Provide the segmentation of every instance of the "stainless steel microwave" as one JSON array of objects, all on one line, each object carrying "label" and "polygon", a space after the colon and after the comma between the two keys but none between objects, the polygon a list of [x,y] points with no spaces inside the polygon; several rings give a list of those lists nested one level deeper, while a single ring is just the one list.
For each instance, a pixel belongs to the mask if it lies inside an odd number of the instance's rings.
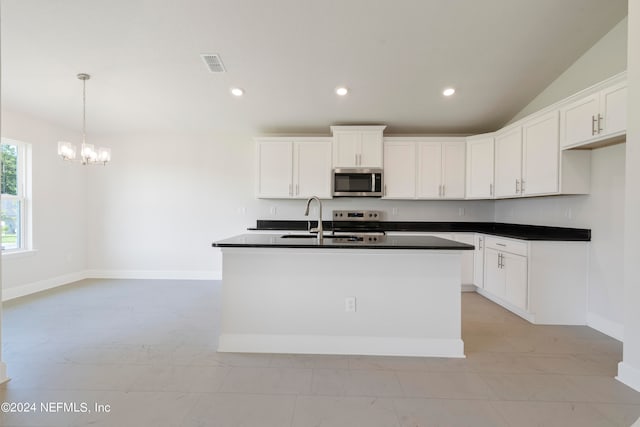
[{"label": "stainless steel microwave", "polygon": [[383,190],[383,170],[380,168],[337,168],[333,170],[333,195],[336,197],[381,197]]}]

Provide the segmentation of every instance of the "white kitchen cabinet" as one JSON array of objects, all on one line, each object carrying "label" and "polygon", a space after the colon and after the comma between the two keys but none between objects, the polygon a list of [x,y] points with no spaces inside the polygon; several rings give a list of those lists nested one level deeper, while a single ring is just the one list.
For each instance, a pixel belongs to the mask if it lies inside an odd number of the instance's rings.
[{"label": "white kitchen cabinet", "polygon": [[558,110],[551,110],[529,118],[495,133],[495,198],[527,197],[560,194],[585,194],[589,192],[590,155],[588,151],[561,152],[559,147],[558,132]]},{"label": "white kitchen cabinet", "polygon": [[546,241],[529,241],[485,235],[479,235],[484,237],[484,280],[483,287],[477,285],[477,292],[535,324],[551,324],[584,325],[586,321],[586,308],[588,257],[588,242]]},{"label": "white kitchen cabinet", "polygon": [[559,174],[560,170],[559,157],[560,153],[558,135],[559,124],[558,119],[558,111],[555,110],[526,121],[522,125],[522,174],[520,184],[520,188],[522,196],[531,196],[547,194],[557,194],[559,190]]},{"label": "white kitchen cabinet", "polygon": [[383,131],[387,126],[331,126],[331,130],[333,135],[333,168],[350,167],[374,167],[381,168],[383,165]]},{"label": "white kitchen cabinet", "polygon": [[522,128],[520,124],[497,131],[495,135],[495,197],[519,197],[521,194],[521,189],[520,182],[522,174]]},{"label": "white kitchen cabinet", "polygon": [[622,81],[610,85],[597,92],[588,94],[567,104],[560,109],[561,119],[561,130],[560,143],[562,148],[571,148],[594,144],[594,146],[605,141],[622,137],[626,134],[627,114],[627,88],[626,81]]},{"label": "white kitchen cabinet", "polygon": [[331,198],[331,141],[327,138],[258,138],[257,143],[257,184],[256,193],[258,198],[307,198],[315,195],[321,198]]},{"label": "white kitchen cabinet", "polygon": [[526,244],[510,240],[487,236],[486,241],[484,271],[485,269],[484,290],[501,299],[518,309],[527,311],[527,295],[528,291],[527,278],[527,267]]},{"label": "white kitchen cabinet", "polygon": [[484,288],[484,256],[485,258],[484,241],[485,237],[480,234],[475,234],[473,243],[475,247],[473,257],[473,283],[476,287],[480,288]]},{"label": "white kitchen cabinet", "polygon": [[466,157],[466,199],[491,199],[494,195],[494,133],[489,134],[478,135],[467,138]]},{"label": "white kitchen cabinet", "polygon": [[392,199],[413,199],[416,195],[416,146],[414,142],[410,141],[396,141],[384,142],[384,193],[382,197]]},{"label": "white kitchen cabinet", "polygon": [[[473,251],[463,251],[462,256],[462,261],[461,279],[463,290],[473,285],[474,283],[475,255],[475,250]],[[474,233],[453,233],[453,240],[471,245],[475,245]],[[471,291],[475,288],[471,287]]]},{"label": "white kitchen cabinet", "polygon": [[258,198],[288,198],[292,195],[293,157],[293,143],[290,141],[257,141],[257,184],[256,193]]},{"label": "white kitchen cabinet", "polygon": [[463,199],[465,191],[465,167],[466,143],[462,141],[457,142],[418,142],[417,149],[418,160],[417,173],[418,184],[416,197],[420,199]]}]

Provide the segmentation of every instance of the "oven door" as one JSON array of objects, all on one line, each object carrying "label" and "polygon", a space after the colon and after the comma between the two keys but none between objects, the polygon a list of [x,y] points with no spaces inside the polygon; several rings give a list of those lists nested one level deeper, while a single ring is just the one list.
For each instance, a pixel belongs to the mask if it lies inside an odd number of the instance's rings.
[{"label": "oven door", "polygon": [[334,169],[333,178],[334,191],[333,195],[337,197],[382,197],[382,184],[383,174],[381,169],[348,169],[342,168],[340,169]]}]

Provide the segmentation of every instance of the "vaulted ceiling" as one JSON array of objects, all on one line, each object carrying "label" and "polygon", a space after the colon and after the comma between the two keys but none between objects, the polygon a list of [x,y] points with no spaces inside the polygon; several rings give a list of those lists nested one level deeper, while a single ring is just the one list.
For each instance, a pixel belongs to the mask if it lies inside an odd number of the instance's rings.
[{"label": "vaulted ceiling", "polygon": [[[387,124],[390,133],[469,133],[496,129],[512,117],[627,14],[627,0],[269,0],[3,0],[1,4],[2,106],[74,128],[81,127],[82,85],[75,75],[83,71],[93,76],[87,83],[87,125],[90,132],[238,132],[256,134],[280,132],[328,133],[329,124]],[[228,72],[210,74],[200,57],[202,53],[219,53]],[[451,99],[441,96],[445,86],[454,86],[458,91]],[[346,97],[337,97],[334,88],[344,85],[351,91]],[[230,87],[241,87],[246,93],[239,99],[230,94]]]}]

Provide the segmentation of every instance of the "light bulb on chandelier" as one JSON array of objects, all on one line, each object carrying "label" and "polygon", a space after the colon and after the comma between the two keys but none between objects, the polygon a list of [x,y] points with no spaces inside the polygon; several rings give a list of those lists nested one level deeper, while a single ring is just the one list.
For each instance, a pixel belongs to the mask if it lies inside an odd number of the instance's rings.
[{"label": "light bulb on chandelier", "polygon": [[[89,74],[81,73],[76,77],[83,81],[83,110],[82,133],[82,143],[80,149],[80,158],[78,159],[83,165],[94,164],[100,164],[104,165],[111,160],[111,149],[100,146],[96,151],[94,144],[86,144],[86,81],[91,78]],[[58,141],[58,155],[64,160],[76,161],[77,153],[77,149],[75,145],[70,142],[64,141]]]}]

